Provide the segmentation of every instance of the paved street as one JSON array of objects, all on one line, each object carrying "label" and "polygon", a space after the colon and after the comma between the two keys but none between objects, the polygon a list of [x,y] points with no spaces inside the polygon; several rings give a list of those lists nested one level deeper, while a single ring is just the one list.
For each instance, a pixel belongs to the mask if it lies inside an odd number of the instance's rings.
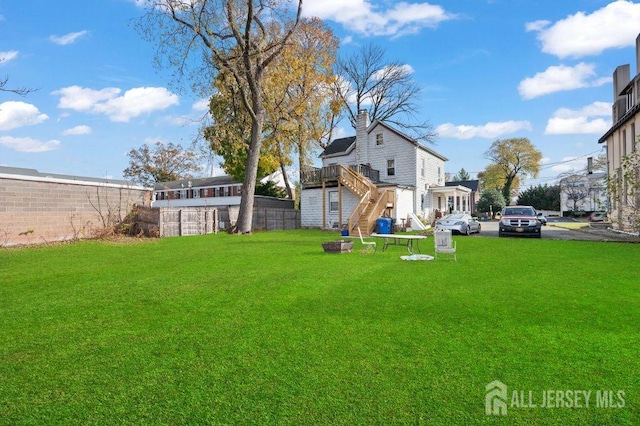
[{"label": "paved street", "polygon": [[[542,228],[542,238],[568,240],[597,241],[610,241],[633,242],[638,240],[637,237],[613,232],[609,230],[586,228],[579,230],[565,229],[551,225],[555,219],[550,219],[550,224]],[[498,237],[498,221],[482,222],[482,230],[479,236],[490,237]]]}]

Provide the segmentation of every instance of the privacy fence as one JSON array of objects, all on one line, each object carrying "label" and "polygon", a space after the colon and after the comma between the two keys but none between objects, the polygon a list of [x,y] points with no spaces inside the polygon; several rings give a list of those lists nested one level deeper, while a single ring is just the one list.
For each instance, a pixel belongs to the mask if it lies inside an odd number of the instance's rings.
[{"label": "privacy fence", "polygon": [[[189,207],[164,207],[162,208],[139,208],[134,220],[136,228],[146,235],[157,235],[165,237],[211,234],[223,230],[227,230],[237,219],[237,208]],[[268,208],[254,208],[253,217],[253,231],[287,230],[300,228],[300,210]]]}]

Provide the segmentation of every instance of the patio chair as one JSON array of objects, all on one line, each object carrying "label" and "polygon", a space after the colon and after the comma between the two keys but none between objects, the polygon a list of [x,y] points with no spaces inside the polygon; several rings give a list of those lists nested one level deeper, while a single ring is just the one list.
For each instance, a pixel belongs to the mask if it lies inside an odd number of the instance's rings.
[{"label": "patio chair", "polygon": [[456,248],[456,243],[452,239],[452,235],[451,230],[439,229],[434,230],[435,252],[435,258],[445,258],[451,260],[457,261]]},{"label": "patio chair", "polygon": [[362,246],[361,253],[375,253],[377,249],[377,245],[376,242],[372,241],[365,241],[362,236],[360,228],[358,226],[358,233]]}]

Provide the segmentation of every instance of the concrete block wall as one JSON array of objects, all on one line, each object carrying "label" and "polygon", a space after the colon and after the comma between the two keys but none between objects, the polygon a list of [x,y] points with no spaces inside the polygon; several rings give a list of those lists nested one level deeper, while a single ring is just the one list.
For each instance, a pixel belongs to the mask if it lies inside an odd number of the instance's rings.
[{"label": "concrete block wall", "polygon": [[80,238],[89,238],[104,230],[104,221],[110,213],[118,218],[124,218],[134,205],[149,205],[151,192],[144,188],[96,182],[83,182],[65,181],[61,179],[40,179],[0,178],[0,246],[6,246],[28,244],[36,244]]}]

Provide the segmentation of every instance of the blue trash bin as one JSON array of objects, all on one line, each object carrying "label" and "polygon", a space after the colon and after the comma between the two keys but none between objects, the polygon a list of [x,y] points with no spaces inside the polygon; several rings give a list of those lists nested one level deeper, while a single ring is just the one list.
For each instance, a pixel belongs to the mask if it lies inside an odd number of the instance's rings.
[{"label": "blue trash bin", "polygon": [[377,219],[376,223],[377,231],[378,234],[391,234],[392,219],[390,218],[386,218],[382,217]]}]

